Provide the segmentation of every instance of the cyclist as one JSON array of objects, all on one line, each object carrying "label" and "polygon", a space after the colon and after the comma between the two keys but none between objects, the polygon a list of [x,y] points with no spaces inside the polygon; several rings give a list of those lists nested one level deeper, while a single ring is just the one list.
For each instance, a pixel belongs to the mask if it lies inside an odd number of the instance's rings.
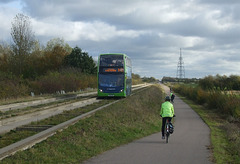
[{"label": "cyclist", "polygon": [[162,118],[162,139],[165,139],[165,126],[167,119],[170,123],[173,116],[174,117],[175,117],[174,112],[174,108],[172,104],[171,102],[170,104],[170,97],[168,96],[166,96],[165,101],[166,102],[162,103],[161,108],[160,115]]},{"label": "cyclist", "polygon": [[175,97],[174,93],[171,92],[170,94],[171,102],[174,103],[174,99]]}]

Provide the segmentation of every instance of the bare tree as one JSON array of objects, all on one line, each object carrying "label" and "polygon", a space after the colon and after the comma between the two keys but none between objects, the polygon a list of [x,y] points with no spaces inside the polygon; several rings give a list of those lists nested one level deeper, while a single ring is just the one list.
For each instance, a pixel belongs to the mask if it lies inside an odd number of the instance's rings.
[{"label": "bare tree", "polygon": [[18,13],[20,14],[17,14],[12,23],[11,34],[14,43],[12,46],[14,54],[15,61],[17,68],[20,71],[17,73],[21,74],[22,72],[22,68],[24,63],[24,59],[30,54],[35,42],[35,37],[31,27],[31,23],[29,17],[24,15],[25,14]]}]

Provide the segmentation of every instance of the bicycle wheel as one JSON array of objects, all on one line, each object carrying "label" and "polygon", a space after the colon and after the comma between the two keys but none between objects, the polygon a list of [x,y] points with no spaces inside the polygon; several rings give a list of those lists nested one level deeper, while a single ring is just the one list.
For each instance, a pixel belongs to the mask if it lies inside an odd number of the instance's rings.
[{"label": "bicycle wheel", "polygon": [[166,134],[165,132],[166,136],[166,143],[168,143],[169,135],[170,137],[169,128],[169,124],[167,122],[166,129]]},{"label": "bicycle wheel", "polygon": [[170,135],[168,131],[166,134],[166,143],[168,143],[169,137]]}]

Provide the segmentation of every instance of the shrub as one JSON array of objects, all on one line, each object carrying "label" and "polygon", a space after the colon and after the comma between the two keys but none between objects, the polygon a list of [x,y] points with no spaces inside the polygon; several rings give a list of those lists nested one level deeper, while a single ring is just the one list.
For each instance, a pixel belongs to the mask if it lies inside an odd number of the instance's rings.
[{"label": "shrub", "polygon": [[0,72],[0,99],[17,98],[28,95],[29,93],[29,89],[27,85],[25,84],[26,80],[25,82],[22,78],[17,78],[17,77],[11,74],[4,73]]},{"label": "shrub", "polygon": [[56,93],[54,92],[59,91],[63,89],[62,85],[63,85],[60,80],[60,74],[57,72],[51,72],[49,73],[45,76],[40,77],[38,81],[40,88],[40,92],[43,93]]},{"label": "shrub", "polygon": [[198,103],[202,105],[202,104],[206,103],[206,102],[208,98],[208,93],[205,92],[207,91],[202,90],[204,89],[198,88],[197,93],[197,99],[196,99]]},{"label": "shrub", "polygon": [[215,109],[222,114],[227,115],[228,115],[239,118],[240,116],[240,101],[238,96],[233,94],[228,94],[227,92],[223,92],[219,89],[215,89],[209,90],[208,91],[204,90],[200,87],[192,88],[194,87],[183,85],[175,85],[173,89],[174,89],[174,91],[182,95],[183,95],[199,104],[204,104],[206,103],[210,109]]},{"label": "shrub", "polygon": [[224,75],[224,76],[217,75],[215,76],[211,76],[211,75],[204,78],[199,81],[199,85],[204,89],[211,89],[218,88],[222,90],[240,90],[240,76],[234,75],[232,75],[228,77]]},{"label": "shrub", "polygon": [[226,113],[228,113],[232,116],[236,118],[240,118],[240,103],[239,98],[235,95],[230,95],[225,99],[227,99],[223,107],[223,111]]},{"label": "shrub", "polygon": [[7,81],[1,81],[0,84],[0,99],[17,98],[24,96],[29,95],[29,90],[28,86],[27,86],[23,84],[18,83],[20,82],[9,80],[5,80]]},{"label": "shrub", "polygon": [[35,93],[55,93],[58,91],[63,90],[67,92],[77,91],[81,89],[85,89],[89,87],[94,88],[96,88],[97,84],[97,79],[96,75],[94,75],[84,74],[79,71],[75,69],[66,69],[59,72],[50,72],[46,75],[41,77],[35,81],[32,82],[31,85]]}]

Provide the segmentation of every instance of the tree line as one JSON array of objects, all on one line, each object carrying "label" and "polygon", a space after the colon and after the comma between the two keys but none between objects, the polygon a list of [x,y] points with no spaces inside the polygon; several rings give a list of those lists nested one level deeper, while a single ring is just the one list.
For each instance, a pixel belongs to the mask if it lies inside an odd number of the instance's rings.
[{"label": "tree line", "polygon": [[204,89],[208,89],[213,90],[211,89],[228,90],[240,90],[240,76],[234,75],[227,76],[225,75],[221,76],[221,75],[212,76],[210,75],[204,78],[199,81],[199,86]]},{"label": "tree line", "polygon": [[208,90],[212,90],[216,89],[221,90],[240,90],[240,76],[236,75],[229,75],[231,76],[222,75],[222,76],[218,74],[215,76],[210,75],[200,79],[194,78],[189,79],[187,78],[181,79],[170,77],[163,77],[162,80],[163,83],[170,82],[176,83],[180,82],[185,83],[195,83],[199,85],[202,89]]},{"label": "tree line", "polygon": [[96,88],[96,77],[97,67],[92,57],[86,52],[82,51],[82,49],[77,46],[72,49],[63,39],[57,38],[52,39],[45,45],[41,45],[35,37],[31,27],[31,22],[28,16],[21,14],[17,14],[12,23],[11,34],[13,43],[9,44],[2,42],[0,45],[0,99],[29,95],[30,92],[41,93],[53,93],[60,90],[71,91],[75,91],[89,87]]},{"label": "tree line", "polygon": [[96,73],[96,66],[91,56],[89,56],[87,52],[83,52],[80,47],[71,48],[63,39],[57,38],[52,39],[47,42],[46,46],[40,44],[38,40],[35,37],[31,27],[31,23],[29,17],[22,14],[17,14],[12,23],[11,34],[13,43],[9,45],[5,43],[0,44],[0,71],[10,73],[17,76],[21,76],[25,79],[27,78],[31,79],[35,79],[35,78],[45,74],[50,71],[58,71],[61,69],[72,67],[76,68],[84,73],[92,74]]},{"label": "tree line", "polygon": [[[17,14],[13,20],[11,31],[12,43],[8,44],[4,42],[0,43],[0,99],[16,98],[29,95],[31,91],[36,94],[55,93],[62,90],[66,92],[78,91],[87,88],[97,88],[97,67],[92,57],[86,52],[82,51],[82,49],[77,46],[73,48],[61,38],[54,38],[48,41],[45,45],[41,45],[35,36],[31,26],[31,22],[29,17],[23,14]],[[154,78],[146,78],[142,79],[139,74],[132,74],[133,80],[133,84],[138,84],[143,82],[151,82],[155,80]]]},{"label": "tree line", "polygon": [[172,82],[176,82],[177,83],[178,82],[191,83],[195,82],[194,83],[199,81],[199,79],[195,78],[183,78],[183,79],[172,77],[168,77],[164,76],[161,81],[162,81],[162,83]]}]

